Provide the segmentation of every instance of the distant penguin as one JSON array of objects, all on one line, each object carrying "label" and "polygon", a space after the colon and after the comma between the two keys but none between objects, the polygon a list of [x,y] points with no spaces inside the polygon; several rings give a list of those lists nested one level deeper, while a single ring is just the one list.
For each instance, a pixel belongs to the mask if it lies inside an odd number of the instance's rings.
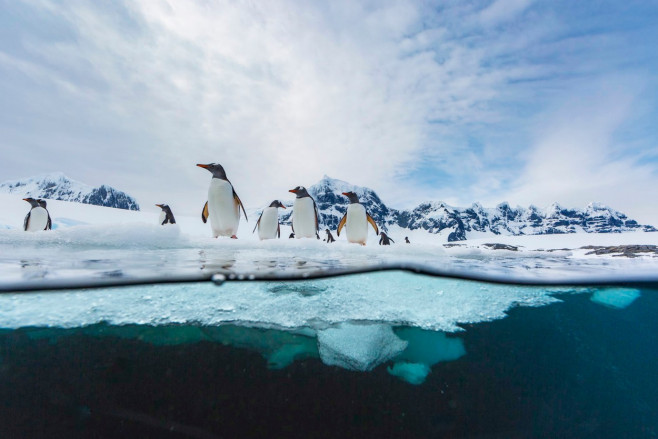
[{"label": "distant penguin", "polygon": [[32,231],[51,230],[52,222],[48,211],[46,207],[47,205],[46,201],[41,199],[25,198],[22,200],[29,202],[31,206],[31,209],[26,216],[24,220],[24,231]]},{"label": "distant penguin", "polygon": [[345,214],[339,223],[336,235],[340,236],[341,229],[346,226],[346,235],[348,242],[357,243],[364,245],[366,244],[368,233],[368,223],[370,223],[377,234],[379,234],[378,228],[375,222],[367,212],[364,206],[360,204],[358,197],[354,192],[344,192],[343,195],[349,198],[350,203]]},{"label": "distant penguin", "polygon": [[380,232],[380,236],[379,245],[390,245],[391,242],[395,243],[395,241],[391,238],[384,232]]},{"label": "distant penguin", "polygon": [[176,222],[172,212],[169,206],[165,204],[156,204],[154,205],[161,208],[161,212],[159,216],[159,223],[160,225],[171,224],[175,224]]},{"label": "distant penguin", "polygon": [[224,168],[219,164],[212,163],[210,164],[197,164],[197,166],[206,169],[213,174],[208,191],[208,200],[205,205],[202,212],[202,219],[205,224],[210,217],[211,228],[215,239],[219,236],[228,236],[237,240],[236,234],[238,229],[240,217],[240,207],[248,222],[247,215],[243,205],[231,183],[227,178]]},{"label": "distant penguin", "polygon": [[335,239],[328,228],[327,227],[326,232],[327,235],[326,242],[329,243],[335,242]]},{"label": "distant penguin", "polygon": [[294,233],[290,233],[289,238],[289,239],[293,239],[295,238],[295,234]]},{"label": "distant penguin", "polygon": [[260,216],[252,233],[253,233],[258,229],[259,236],[260,240],[277,238],[280,238],[280,226],[278,214],[278,208],[287,209],[279,200],[274,200],[270,205],[264,209]]},{"label": "distant penguin", "polygon": [[405,237],[405,243],[410,244],[410,242],[408,238],[409,237]]},{"label": "distant penguin", "polygon": [[308,238],[315,237],[319,239],[318,230],[319,232],[319,216],[317,206],[313,198],[310,196],[305,188],[301,186],[297,187],[288,191],[296,194],[296,198],[293,205],[292,222],[292,228],[295,238]]}]

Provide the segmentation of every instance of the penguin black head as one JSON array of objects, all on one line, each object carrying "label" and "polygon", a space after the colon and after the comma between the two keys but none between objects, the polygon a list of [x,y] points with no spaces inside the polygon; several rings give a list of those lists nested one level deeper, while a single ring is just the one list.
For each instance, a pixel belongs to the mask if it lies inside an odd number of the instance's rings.
[{"label": "penguin black head", "polygon": [[210,164],[197,164],[196,166],[206,169],[212,173],[213,174],[213,178],[219,178],[217,179],[227,180],[227,177],[224,169],[221,164],[212,163]]},{"label": "penguin black head", "polygon": [[359,203],[358,195],[351,191],[349,192],[344,192],[341,194],[349,198],[351,204],[352,203]]},{"label": "penguin black head", "polygon": [[29,198],[25,198],[22,200],[29,202],[32,208],[40,206],[39,205],[39,200],[28,197]]},{"label": "penguin black head", "polygon": [[155,206],[159,207],[163,210],[165,210],[169,209],[169,206],[165,204],[155,204]]},{"label": "penguin black head", "polygon": [[296,198],[299,198],[310,197],[305,187],[301,186],[298,186],[295,188],[288,191],[296,194]]},{"label": "penguin black head", "polygon": [[278,200],[274,200],[270,205],[269,207],[274,207],[286,209],[286,207]]},{"label": "penguin black head", "polygon": [[47,203],[46,200],[41,199],[37,199],[39,206],[45,209],[47,207]]}]

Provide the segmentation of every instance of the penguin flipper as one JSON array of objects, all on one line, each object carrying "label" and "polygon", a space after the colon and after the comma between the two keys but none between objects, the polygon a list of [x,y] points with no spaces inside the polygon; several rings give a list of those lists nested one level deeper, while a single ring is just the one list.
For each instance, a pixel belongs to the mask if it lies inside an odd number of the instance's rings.
[{"label": "penguin flipper", "polygon": [[337,236],[340,236],[340,233],[343,227],[345,226],[346,222],[347,214],[345,214],[338,224],[337,232]]},{"label": "penguin flipper", "polygon": [[31,214],[31,209],[30,212],[28,212],[24,220],[24,231],[26,231],[28,230],[29,222]]},{"label": "penguin flipper", "polygon": [[48,217],[46,226],[44,230],[51,230],[52,226],[52,223],[50,215],[48,213]]},{"label": "penguin flipper", "polygon": [[203,223],[206,223],[209,216],[208,206],[208,202],[206,202],[202,211],[202,215],[201,216]]},{"label": "penguin flipper", "polygon": [[277,237],[280,238],[280,223],[278,223],[277,228]]},{"label": "penguin flipper", "polygon": [[252,234],[255,233],[256,229],[259,225],[260,221],[262,217],[262,212],[252,232]]},{"label": "penguin flipper", "polygon": [[318,236],[319,228],[319,214],[317,206],[314,199],[311,196],[311,198],[313,202],[315,214],[316,233],[316,237],[317,235],[319,240],[319,234]]},{"label": "penguin flipper", "polygon": [[367,220],[372,226],[377,234],[379,234],[378,226],[377,225],[371,216],[367,213],[366,214]]},{"label": "penguin flipper", "polygon": [[246,212],[242,202],[237,194],[233,188],[233,195],[234,199],[242,209],[243,214],[244,212],[245,219],[248,223],[248,220]]},{"label": "penguin flipper", "polygon": [[396,242],[391,238],[389,236],[389,240],[394,243]]}]

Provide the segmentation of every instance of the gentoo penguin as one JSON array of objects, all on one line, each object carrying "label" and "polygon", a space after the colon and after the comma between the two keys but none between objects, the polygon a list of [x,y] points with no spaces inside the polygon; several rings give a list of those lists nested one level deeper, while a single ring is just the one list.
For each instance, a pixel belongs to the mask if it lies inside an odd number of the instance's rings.
[{"label": "gentoo penguin", "polygon": [[165,204],[155,204],[156,206],[161,208],[161,212],[159,218],[159,223],[160,225],[171,224],[175,224],[176,222],[172,212],[169,206]]},{"label": "gentoo penguin", "polygon": [[410,244],[410,242],[408,238],[409,237],[405,237],[405,243]]},{"label": "gentoo penguin", "polygon": [[366,244],[368,233],[367,224],[370,223],[378,235],[380,233],[375,222],[365,209],[359,202],[358,196],[353,192],[344,192],[343,195],[349,197],[350,203],[344,216],[339,223],[336,235],[340,236],[341,229],[346,226],[346,235],[348,242]]},{"label": "gentoo penguin", "polygon": [[202,212],[202,219],[205,224],[210,217],[211,228],[215,239],[219,236],[229,236],[237,240],[236,234],[238,229],[240,217],[240,209],[241,207],[247,221],[248,221],[245,209],[232,185],[227,178],[224,168],[219,164],[212,163],[210,164],[197,164],[197,166],[206,169],[211,172],[213,176],[208,191],[208,200],[205,205]]},{"label": "gentoo penguin", "polygon": [[289,239],[293,239],[295,238],[295,234],[294,233],[290,233],[289,238]]},{"label": "gentoo penguin", "polygon": [[396,242],[385,233],[384,231],[380,232],[380,236],[379,245],[390,245],[391,242]]},{"label": "gentoo penguin", "polygon": [[335,239],[328,228],[326,230],[327,237],[326,240],[327,243],[331,243],[335,241]]},{"label": "gentoo penguin", "polygon": [[280,238],[280,227],[278,215],[278,207],[286,209],[284,205],[277,200],[274,200],[270,205],[264,209],[252,233],[258,228],[259,236],[260,240],[277,238]]},{"label": "gentoo penguin", "polygon": [[317,206],[313,198],[310,196],[305,188],[300,185],[295,188],[288,191],[297,195],[293,205],[292,222],[292,228],[295,238],[306,238],[317,237],[319,240],[318,230],[319,232],[319,224],[318,220],[319,216]]},{"label": "gentoo penguin", "polygon": [[47,205],[45,200],[29,198],[26,198],[22,200],[29,202],[31,206],[31,209],[26,216],[24,220],[24,230],[27,231],[51,230],[52,222],[48,211],[46,207]]}]

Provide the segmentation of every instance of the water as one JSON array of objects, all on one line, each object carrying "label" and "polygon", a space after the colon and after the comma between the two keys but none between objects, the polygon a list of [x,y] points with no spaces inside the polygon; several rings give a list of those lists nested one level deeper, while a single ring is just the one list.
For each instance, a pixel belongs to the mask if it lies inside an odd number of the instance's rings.
[{"label": "water", "polygon": [[0,437],[525,437],[655,437],[658,430],[658,386],[654,377],[658,364],[658,291],[647,284],[596,286],[528,286],[484,283],[391,271],[294,282],[210,282],[8,294],[0,294],[0,418]]}]

